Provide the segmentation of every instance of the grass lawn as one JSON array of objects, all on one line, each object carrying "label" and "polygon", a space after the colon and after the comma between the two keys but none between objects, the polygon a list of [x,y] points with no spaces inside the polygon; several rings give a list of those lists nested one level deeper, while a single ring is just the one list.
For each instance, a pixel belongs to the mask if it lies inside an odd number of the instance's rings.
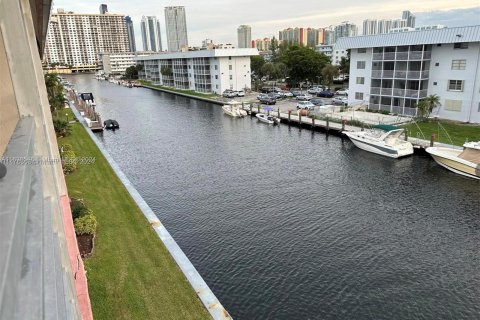
[{"label": "grass lawn", "polygon": [[169,87],[158,85],[153,84],[149,81],[144,80],[140,80],[138,81],[144,85],[169,91],[176,93],[188,94],[188,95],[200,97],[210,99],[214,99],[218,97],[219,96],[213,95],[215,94],[202,93],[191,90],[176,89],[176,88]]},{"label": "grass lawn", "polygon": [[[98,226],[93,255],[85,261],[89,290],[94,319],[211,319],[209,314],[167,250],[96,146],[80,123],[73,123],[71,136],[57,140],[60,145],[67,143],[71,144],[77,157],[96,157],[95,163],[90,165],[78,165],[75,173],[65,176],[70,197],[84,199],[88,207],[92,209],[97,218]],[[69,113],[69,120],[74,119],[70,109],[61,114]]]},{"label": "grass lawn", "polygon": [[[417,123],[426,139],[430,141],[431,134],[434,133],[438,136],[437,141],[450,144],[451,143],[445,132],[446,131],[450,137],[454,145],[462,146],[466,140],[471,141],[480,141],[480,125],[468,124],[450,121],[439,121],[444,130],[438,125],[438,121],[418,122]],[[409,136],[423,138],[418,127],[413,123],[402,127],[409,129]]]}]

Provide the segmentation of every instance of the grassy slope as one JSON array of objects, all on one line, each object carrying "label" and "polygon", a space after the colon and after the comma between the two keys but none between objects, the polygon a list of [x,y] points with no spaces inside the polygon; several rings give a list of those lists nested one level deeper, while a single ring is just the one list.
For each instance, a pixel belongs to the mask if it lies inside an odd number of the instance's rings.
[{"label": "grassy slope", "polygon": [[59,139],[59,144],[68,143],[72,145],[77,157],[97,157],[94,165],[78,165],[77,171],[66,177],[69,195],[76,198],[83,198],[96,215],[99,225],[97,232],[94,255],[85,261],[91,302],[95,319],[206,319],[210,317],[181,271],[111,168],[80,123],[72,124],[72,134],[66,138]]},{"label": "grassy slope", "polygon": [[146,85],[152,87],[161,89],[175,93],[180,93],[189,95],[194,96],[196,96],[209,99],[214,99],[219,96],[217,96],[213,94],[207,93],[203,93],[192,90],[180,89],[169,87],[158,85],[153,84],[149,81],[144,80],[140,80],[138,81],[144,85]]},{"label": "grassy slope", "polygon": [[[480,126],[478,125],[460,123],[448,121],[441,121],[440,123],[445,129],[452,140],[453,144],[460,146],[464,144],[466,139],[469,141],[480,141]],[[439,128],[437,121],[429,121],[427,122],[417,122],[426,139],[429,140],[432,133],[436,134],[438,138],[437,141],[450,144],[451,143],[443,129]],[[418,128],[415,124],[410,124],[405,126],[409,131],[409,136],[422,138]]]}]

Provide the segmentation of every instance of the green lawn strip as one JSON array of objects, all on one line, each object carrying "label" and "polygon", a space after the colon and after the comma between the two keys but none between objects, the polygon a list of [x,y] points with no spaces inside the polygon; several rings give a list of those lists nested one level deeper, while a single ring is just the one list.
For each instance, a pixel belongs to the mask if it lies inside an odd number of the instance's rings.
[{"label": "green lawn strip", "polygon": [[60,145],[66,143],[71,144],[77,157],[96,157],[96,162],[91,165],[78,165],[75,173],[65,176],[70,197],[84,199],[88,207],[92,209],[98,221],[98,226],[93,255],[85,261],[87,273],[90,298],[95,319],[210,319],[209,314],[167,250],[108,163],[80,123],[73,123],[71,136],[57,140]]},{"label": "green lawn strip", "polygon": [[[462,146],[466,140],[471,141],[480,141],[480,125],[461,123],[450,121],[440,121],[441,125],[446,131],[450,137],[454,145]],[[429,140],[433,132],[437,137],[436,141],[449,144],[451,143],[443,129],[439,126],[437,121],[427,121],[423,122],[417,122],[417,123],[426,139]],[[414,123],[403,126],[409,130],[409,136],[414,137],[423,138],[418,127]]]},{"label": "green lawn strip", "polygon": [[210,99],[214,99],[218,97],[219,96],[213,95],[215,94],[202,93],[191,90],[175,89],[175,88],[158,85],[153,84],[149,81],[145,80],[140,80],[138,81],[144,85],[149,86],[155,88],[157,88],[174,93],[180,93],[203,98]]}]

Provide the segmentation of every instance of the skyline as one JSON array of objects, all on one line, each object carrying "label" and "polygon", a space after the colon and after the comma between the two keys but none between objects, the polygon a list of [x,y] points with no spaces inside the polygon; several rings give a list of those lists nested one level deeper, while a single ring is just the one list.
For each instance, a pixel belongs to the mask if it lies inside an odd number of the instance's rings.
[{"label": "skyline", "polygon": [[[174,3],[167,1],[161,5],[147,0],[141,8],[137,5],[114,0],[107,2],[109,12],[127,15],[132,18],[134,26],[136,43],[138,48],[142,47],[140,24],[142,16],[156,16],[160,22],[163,45],[166,48],[166,36],[164,7],[175,5],[185,6],[189,41],[189,46],[200,46],[202,41],[207,38],[211,39],[216,43],[226,43],[237,44],[237,28],[244,23],[252,27],[252,40],[261,38],[274,36],[278,39],[278,31],[290,27],[325,27],[347,21],[357,24],[360,30],[364,19],[387,19],[400,18],[402,10],[410,10],[417,18],[417,25],[442,24],[448,27],[463,26],[480,24],[480,7],[477,0],[466,0],[458,1],[453,5],[448,1],[444,0],[410,1],[399,3],[392,1],[373,0],[368,4],[360,6],[354,0],[345,0],[341,6],[330,8],[327,12],[315,1],[306,1],[301,12],[292,15],[289,2],[282,0],[276,2],[274,7],[268,4],[247,0],[243,2],[241,7],[231,1],[225,1],[213,0],[207,8],[199,3],[191,0]],[[69,3],[64,0],[55,2],[53,13],[59,8],[78,13],[98,13],[100,4],[105,1],[86,0],[81,3]],[[235,15],[232,20],[231,11],[234,6]],[[265,20],[266,11],[271,18]],[[154,10],[146,10],[142,8],[154,8]]]}]

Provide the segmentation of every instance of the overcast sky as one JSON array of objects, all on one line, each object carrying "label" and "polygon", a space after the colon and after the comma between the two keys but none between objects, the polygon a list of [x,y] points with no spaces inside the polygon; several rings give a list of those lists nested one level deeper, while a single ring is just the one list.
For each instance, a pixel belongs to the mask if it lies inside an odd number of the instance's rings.
[{"label": "overcast sky", "polygon": [[[416,25],[435,24],[443,24],[449,27],[472,25],[480,25],[480,0],[406,0],[402,1],[394,0],[376,0],[364,1],[352,0],[330,1],[326,5],[317,0],[303,0],[298,3],[291,0],[277,0],[273,1],[249,0],[236,1],[230,0],[215,0],[201,1],[195,0],[173,1],[144,0],[140,1],[113,0],[106,2],[110,13],[119,13],[131,16],[134,24],[136,38],[137,50],[141,50],[140,22],[142,15],[154,15],[160,20],[162,31],[162,45],[166,47],[164,6],[185,6],[186,10],[189,46],[196,46],[201,45],[201,41],[207,38],[212,40],[216,43],[231,43],[237,46],[237,39],[236,30],[239,25],[246,24],[252,26],[252,39],[275,36],[278,38],[278,30],[290,27],[322,27],[339,24],[344,21],[348,21],[358,24],[360,33],[362,22],[366,18],[377,19],[401,18],[401,11],[409,10],[417,16]],[[57,0],[54,4],[54,10],[60,8],[77,13],[98,13],[101,2],[90,0],[77,1]]]}]

